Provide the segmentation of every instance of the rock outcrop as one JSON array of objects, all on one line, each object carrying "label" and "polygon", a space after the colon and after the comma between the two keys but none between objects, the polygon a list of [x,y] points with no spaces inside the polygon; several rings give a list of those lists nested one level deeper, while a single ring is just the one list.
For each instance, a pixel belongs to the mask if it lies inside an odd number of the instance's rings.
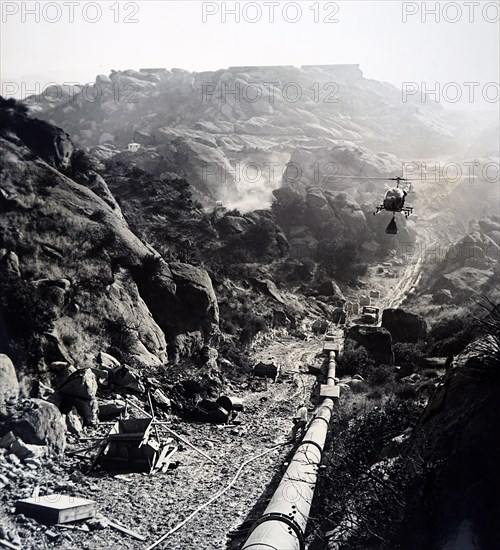
[{"label": "rock outcrop", "polygon": [[345,298],[338,284],[334,281],[326,281],[318,286],[317,289],[318,295],[323,296],[334,298],[337,303],[338,301],[340,306],[345,302]]},{"label": "rock outcrop", "polygon": [[[15,313],[22,295],[26,303],[25,325],[16,335],[10,331],[5,340],[12,338],[18,342],[36,331],[41,336],[37,359],[49,370],[51,363],[63,361],[80,367],[92,367],[96,349],[107,349],[120,355],[119,359],[139,367],[157,367],[168,363],[167,339],[173,350],[172,360],[201,348],[216,330],[218,322],[217,303],[210,279],[204,270],[186,264],[161,262],[161,273],[144,275],[149,259],[161,256],[136,236],[129,228],[105,181],[92,170],[80,173],[75,166],[69,166],[72,148],[68,137],[46,122],[34,122],[18,108],[1,111],[3,122],[0,159],[3,167],[0,199],[7,197],[7,202],[2,203],[0,268],[8,275],[7,301],[12,318],[6,319],[9,326],[20,325]],[[30,128],[31,142],[24,134],[26,128]],[[61,144],[54,150],[53,139]],[[68,178],[67,173],[74,174],[75,180]]]},{"label": "rock outcrop", "polygon": [[481,293],[481,289],[487,284],[493,272],[487,270],[481,270],[471,267],[462,267],[448,273],[446,273],[436,279],[432,287],[432,292],[437,293],[442,290],[447,290],[451,295],[454,304],[461,304],[465,302],[475,295]]},{"label": "rock outcrop", "polygon": [[406,311],[402,309],[391,309],[383,310],[381,326],[389,331],[391,335],[393,343],[399,342],[406,343],[412,343],[425,342],[427,339],[427,333],[428,333],[426,321],[421,317],[415,314]]},{"label": "rock outcrop", "polygon": [[70,410],[74,407],[86,424],[92,425],[97,423],[98,419],[98,409],[97,396],[98,384],[94,372],[89,369],[78,370],[72,373],[59,389],[58,393],[61,397],[61,401],[57,401],[62,410]]},{"label": "rock outcrop", "polygon": [[219,319],[218,305],[211,281],[206,271],[184,263],[174,263],[168,264],[159,257],[154,263],[135,275],[141,294],[159,326],[163,329],[169,344],[169,355],[174,362],[182,356],[202,348],[204,341],[209,341],[216,331]]},{"label": "rock outcrop", "polygon": [[6,355],[0,353],[0,418],[8,414],[7,406],[14,404],[18,397],[19,393],[19,385],[15,368],[10,358]]},{"label": "rock outcrop", "polygon": [[36,445],[45,445],[51,449],[57,451],[64,451],[66,444],[66,427],[64,419],[56,406],[46,401],[39,399],[30,399],[23,402],[18,409],[15,414],[12,421],[12,432],[19,437],[26,443]]},{"label": "rock outcrop", "polygon": [[[500,535],[500,529],[496,519],[498,512],[497,488],[500,482],[498,466],[500,455],[498,443],[500,436],[500,426],[497,420],[500,410],[498,395],[500,388],[496,365],[488,364],[477,350],[477,344],[473,343],[454,361],[451,368],[432,396],[413,433],[410,447],[407,451],[411,470],[417,469],[421,474],[418,490],[412,489],[412,497],[407,507],[407,519],[403,525],[402,547],[412,550],[428,548],[495,548]],[[431,524],[433,529],[420,528]]]},{"label": "rock outcrop", "polygon": [[[394,155],[412,156],[416,147],[422,155],[432,155],[437,147],[443,152],[456,150],[452,124],[436,106],[413,102],[401,103],[397,89],[387,84],[345,74],[343,67],[330,66],[278,67],[237,67],[211,72],[192,73],[174,70],[151,76],[128,70],[99,76],[94,87],[87,87],[86,92],[98,98],[95,102],[86,101],[83,92],[70,100],[64,96],[59,103],[28,101],[40,117],[53,121],[67,130],[78,145],[87,147],[112,146],[124,151],[128,144],[136,141],[156,155],[152,168],[155,174],[176,173],[188,179],[202,200],[249,198],[258,193],[269,201],[271,191],[279,185],[282,172],[328,189],[335,173],[375,176],[399,173],[400,165]],[[325,92],[320,97],[312,91],[318,84],[320,90],[328,89],[336,82],[339,97],[349,97],[349,101],[328,101],[335,93]],[[288,84],[292,82],[301,90],[297,101],[289,101]],[[304,150],[295,162],[299,169],[284,167],[298,148]],[[257,164],[259,175],[256,179],[246,170],[251,163]],[[139,150],[136,154],[139,164],[144,160],[144,151]],[[131,89],[137,102],[127,101]],[[369,150],[389,152],[375,155]],[[361,148],[354,144],[361,141],[365,146]],[[307,156],[307,149],[316,150]]]},{"label": "rock outcrop", "polygon": [[391,366],[394,365],[394,354],[392,348],[392,340],[390,332],[384,328],[355,325],[349,329],[346,338],[354,341],[365,348],[377,366],[382,364]]},{"label": "rock outcrop", "polygon": [[432,294],[432,303],[444,306],[462,305],[470,300],[480,300],[482,296],[488,295],[492,300],[498,293],[498,260],[500,256],[500,219],[497,215],[492,217],[472,221],[470,225],[470,232],[447,248],[442,258],[436,265],[425,287],[419,289],[421,294]]}]

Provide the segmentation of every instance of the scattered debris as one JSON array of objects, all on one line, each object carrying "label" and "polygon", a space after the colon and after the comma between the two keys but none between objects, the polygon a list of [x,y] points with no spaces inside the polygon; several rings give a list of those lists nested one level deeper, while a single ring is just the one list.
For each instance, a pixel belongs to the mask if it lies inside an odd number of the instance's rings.
[{"label": "scattered debris", "polygon": [[22,550],[21,547],[11,543],[3,539],[0,539],[0,546],[14,550]]},{"label": "scattered debris", "polygon": [[223,408],[228,411],[243,411],[244,408],[242,399],[238,397],[234,396],[227,396],[223,395],[218,398],[216,403],[220,405]]},{"label": "scattered debris", "polygon": [[163,444],[156,431],[153,435],[153,418],[144,419],[121,419],[112,427],[106,439],[107,443],[102,452],[105,464],[109,467],[136,471],[147,471],[151,473],[156,469],[159,458],[163,460],[166,455],[174,452],[171,437]]},{"label": "scattered debris", "polygon": [[109,521],[108,519],[108,525],[114,529],[133,537],[134,538],[141,541],[145,541],[146,539],[145,537],[121,525],[115,521]]},{"label": "scattered debris", "polygon": [[271,378],[275,383],[278,378],[280,373],[281,367],[280,365],[273,362],[269,363],[259,362],[254,366],[253,371],[253,376],[263,378]]},{"label": "scattered debris", "polygon": [[216,402],[206,399],[202,399],[197,405],[197,416],[199,416],[202,421],[218,424],[223,424],[227,423],[230,417],[230,414],[228,410],[221,406]]},{"label": "scattered debris", "polygon": [[55,524],[62,524],[78,520],[87,519],[95,516],[96,510],[96,505],[95,501],[62,494],[50,494],[52,495],[39,496],[17,501],[16,506],[16,513],[31,517],[42,523]]}]

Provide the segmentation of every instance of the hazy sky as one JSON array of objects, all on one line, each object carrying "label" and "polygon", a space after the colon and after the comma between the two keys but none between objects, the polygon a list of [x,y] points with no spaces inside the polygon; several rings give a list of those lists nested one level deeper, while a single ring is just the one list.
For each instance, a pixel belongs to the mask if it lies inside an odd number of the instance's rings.
[{"label": "hazy sky", "polygon": [[[464,86],[464,82],[475,82],[472,108],[498,110],[499,52],[499,2],[402,2],[398,1],[274,2],[218,2],[156,0],[122,1],[73,1],[70,7],[66,1],[2,1],[0,74],[3,94],[7,82],[33,87],[33,82],[69,81],[90,82],[100,73],[109,74],[110,70],[147,67],[179,67],[196,71],[217,69],[235,65],[253,65],[359,63],[366,77],[388,81],[400,87],[402,82],[414,82],[432,89],[437,81],[442,89],[449,82],[459,83],[464,99],[472,88]],[[454,99],[457,86],[446,87],[445,98]],[[223,6],[239,11],[239,23],[231,13],[223,14]],[[40,13],[40,22],[29,11],[34,9]],[[432,12],[437,3],[440,21]],[[257,3],[263,13],[258,21]],[[331,23],[323,21],[328,18],[339,20]],[[471,107],[466,100],[460,107]],[[272,8],[275,12],[273,22],[270,16]],[[74,22],[70,22],[72,9]],[[490,101],[483,100],[486,93]]]}]

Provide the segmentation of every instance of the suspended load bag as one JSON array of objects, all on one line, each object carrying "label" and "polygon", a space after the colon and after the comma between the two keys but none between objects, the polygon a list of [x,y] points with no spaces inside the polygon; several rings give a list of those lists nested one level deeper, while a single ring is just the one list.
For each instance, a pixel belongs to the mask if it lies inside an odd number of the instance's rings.
[{"label": "suspended load bag", "polygon": [[393,217],[391,221],[388,225],[386,229],[386,233],[388,234],[392,234],[394,235],[398,233],[396,221]]}]

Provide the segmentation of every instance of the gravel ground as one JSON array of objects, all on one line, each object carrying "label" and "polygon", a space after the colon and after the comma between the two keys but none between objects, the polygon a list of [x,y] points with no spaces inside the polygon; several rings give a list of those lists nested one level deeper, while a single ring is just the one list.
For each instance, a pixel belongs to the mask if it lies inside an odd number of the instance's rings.
[{"label": "gravel ground", "polygon": [[[185,445],[174,456],[180,463],[176,469],[153,475],[134,473],[116,477],[101,471],[88,476],[81,473],[81,460],[66,455],[62,460],[43,462],[30,468],[22,464],[11,464],[10,458],[0,453],[0,471],[6,476],[1,498],[0,526],[3,530],[3,538],[19,543],[25,549],[57,548],[62,549],[144,549],[157,540],[228,484],[244,461],[281,443],[281,446],[246,466],[234,486],[157,547],[164,550],[208,550],[227,549],[232,545],[226,535],[252,514],[274,475],[281,472],[286,456],[291,450],[291,444],[283,445],[291,429],[291,420],[297,403],[301,398],[310,396],[316,381],[315,375],[306,374],[308,364],[320,365],[321,342],[317,340],[302,341],[290,338],[281,339],[255,351],[256,360],[272,359],[283,364],[282,375],[276,384],[247,380],[228,388],[227,392],[244,398],[245,410],[240,416],[242,426],[231,428],[172,420],[172,427],[215,460],[216,464],[210,462]],[[110,528],[82,531],[43,526],[31,519],[13,515],[13,509],[17,498],[30,496],[37,485],[41,494],[59,492],[95,500],[101,514],[122,524],[146,537],[145,543]]]}]

